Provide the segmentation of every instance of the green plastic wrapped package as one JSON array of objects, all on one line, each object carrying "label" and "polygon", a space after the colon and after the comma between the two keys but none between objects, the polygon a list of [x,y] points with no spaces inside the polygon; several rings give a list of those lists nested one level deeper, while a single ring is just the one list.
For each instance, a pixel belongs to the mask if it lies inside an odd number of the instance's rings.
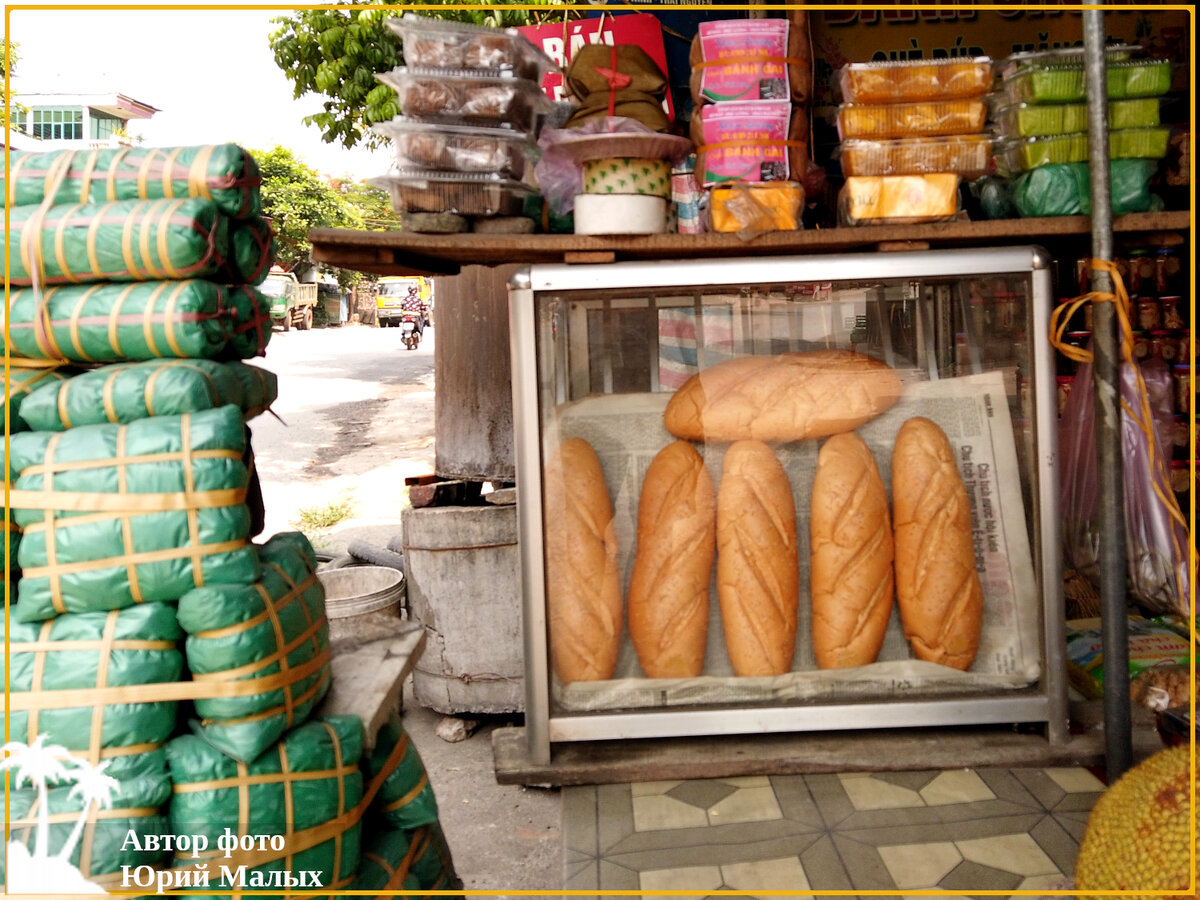
[{"label": "green plastic wrapped package", "polygon": [[229,222],[228,250],[214,279],[225,283],[258,285],[265,280],[275,257],[274,237],[269,223],[261,217]]},{"label": "green plastic wrapped package", "polygon": [[316,574],[317,557],[307,538],[297,531],[275,535],[258,549],[263,577],[254,585],[212,585],[191,590],[179,599],[178,620],[186,633],[186,659],[196,681],[206,683],[255,680],[264,683],[264,691],[249,696],[195,700],[195,709],[201,721],[194,726],[197,734],[236,760],[250,762],[275,743],[293,726],[305,721],[330,688],[330,653],[324,589]]},{"label": "green plastic wrapped package", "polygon": [[5,634],[8,639],[9,706],[8,717],[10,738],[30,745],[38,734],[45,734],[49,743],[84,753],[94,763],[123,753],[104,752],[133,747],[149,750],[170,738],[176,726],[177,701],[155,700],[153,685],[177,682],[183,670],[183,653],[177,642],[183,637],[173,607],[160,603],[149,603],[119,611],[66,614],[37,624],[21,622],[13,615]]},{"label": "green plastic wrapped package", "polygon": [[229,144],[155,148],[131,148],[11,153],[8,181],[0,173],[0,187],[9,206],[41,204],[52,187],[54,204],[94,203],[124,200],[200,197],[212,200],[224,215],[242,219],[259,214],[261,174],[252,156],[237,144]]},{"label": "green plastic wrapped package", "polygon": [[102,204],[42,207],[26,206],[10,208],[7,242],[11,284],[32,285],[34,268],[39,269],[41,285],[106,281],[143,281],[205,278],[217,272],[220,260],[228,254],[228,219],[219,213],[213,201],[197,198],[169,200],[133,200]]},{"label": "green plastic wrapped package", "polygon": [[[160,867],[167,860],[165,849],[146,849],[151,843],[144,838],[166,834],[168,826],[165,805],[170,798],[171,786],[163,749],[115,759],[103,772],[117,781],[107,808],[92,807],[69,859],[85,877],[111,890],[121,890],[120,877],[121,865]],[[83,807],[81,792],[72,782],[73,767],[67,762],[67,779],[48,790],[47,805],[49,816],[49,854],[56,855],[61,852],[80,818]],[[9,811],[12,839],[34,848],[39,807],[37,791],[25,787],[11,791]],[[160,838],[152,844],[157,848],[163,846]],[[4,868],[0,859],[0,874]]]},{"label": "green plastic wrapped package", "polygon": [[21,410],[31,394],[40,388],[53,385],[70,377],[72,370],[56,364],[52,364],[30,368],[10,367],[4,393],[6,411],[5,416],[9,432],[13,433],[30,429],[21,416]]},{"label": "green plastic wrapped package", "polygon": [[28,428],[35,431],[59,431],[91,424],[126,423],[152,416],[173,415],[210,409],[229,404],[240,407],[247,419],[265,410],[277,397],[277,380],[271,372],[236,361],[220,362],[203,359],[170,359],[110,365],[42,386],[34,390],[21,407],[21,415]]},{"label": "green plastic wrapped package", "polygon": [[28,622],[50,618],[59,613],[119,609],[143,602],[176,601],[190,589],[207,584],[252,584],[261,576],[256,550],[249,542],[251,519],[245,500],[250,475],[242,458],[247,448],[241,410],[229,405],[179,416],[158,416],[125,424],[88,425],[58,433],[26,432],[10,437],[10,465],[21,474],[8,498],[22,536],[18,559],[24,574],[18,587],[17,619]]},{"label": "green plastic wrapped package", "polygon": [[[184,868],[207,863],[214,896],[229,896],[230,885],[222,883],[220,865],[232,871],[246,865],[247,879],[268,877],[270,872],[318,871],[321,889],[342,890],[352,885],[360,861],[362,776],[358,767],[363,747],[363,725],[356,716],[331,716],[301,724],[273,747],[248,764],[237,762],[195,735],[183,735],[166,746],[173,791],[169,812],[171,834],[207,836],[210,850],[195,857],[188,850],[176,854],[176,867]],[[230,856],[216,847],[226,828],[239,835],[283,836],[282,849],[235,850]]]},{"label": "green plastic wrapped package", "polygon": [[391,828],[409,829],[437,822],[438,814],[436,799],[420,755],[402,725],[398,716],[393,714],[380,730],[373,753],[366,762],[366,770],[372,786],[377,778],[382,780],[372,804],[372,811],[379,814]]},{"label": "green plastic wrapped package", "polygon": [[240,359],[247,359],[265,355],[265,350],[272,334],[270,314],[270,300],[252,285],[231,285],[226,288],[234,314],[233,322],[230,328],[228,347],[225,356]]},{"label": "green plastic wrapped package", "polygon": [[364,842],[362,859],[354,889],[395,892],[417,890],[460,890],[462,885],[455,872],[450,851],[440,824],[436,822],[414,829],[373,829]]},{"label": "green plastic wrapped package", "polygon": [[[1009,183],[1009,197],[1021,217],[1034,217],[1090,214],[1090,179],[1087,163],[1043,165],[1017,176]],[[1113,215],[1151,210],[1154,200],[1149,189],[1150,180],[1157,170],[1157,161],[1149,159],[1115,159],[1110,162],[1110,173]]]},{"label": "green plastic wrapped package", "polygon": [[32,289],[15,290],[10,294],[8,346],[12,356],[35,360],[65,360],[100,363],[161,358],[212,358],[223,354],[236,323],[234,308],[224,287],[201,279],[123,284],[54,287],[43,293],[40,306]]}]

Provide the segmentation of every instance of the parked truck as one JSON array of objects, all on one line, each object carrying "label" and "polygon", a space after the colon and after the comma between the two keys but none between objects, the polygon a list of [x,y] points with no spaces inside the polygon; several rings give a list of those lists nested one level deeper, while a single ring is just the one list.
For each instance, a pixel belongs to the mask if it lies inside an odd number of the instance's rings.
[{"label": "parked truck", "polygon": [[270,315],[273,325],[280,325],[284,331],[288,331],[294,326],[299,329],[306,330],[312,327],[315,307],[318,301],[318,284],[300,282],[294,274],[273,266],[266,279],[259,289],[271,300]]}]

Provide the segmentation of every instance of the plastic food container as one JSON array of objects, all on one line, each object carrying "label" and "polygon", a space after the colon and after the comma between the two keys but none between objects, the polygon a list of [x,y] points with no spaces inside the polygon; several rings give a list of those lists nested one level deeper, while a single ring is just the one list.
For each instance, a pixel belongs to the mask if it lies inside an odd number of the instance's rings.
[{"label": "plastic food container", "polygon": [[[1026,104],[1022,103],[1003,107],[994,112],[994,118],[1003,134],[1012,137],[1036,137],[1087,131],[1087,104]],[[1150,128],[1160,125],[1160,99],[1155,97],[1109,102],[1108,117],[1110,129]]]},{"label": "plastic food container", "polygon": [[[1020,68],[1003,83],[1010,102],[1041,103],[1070,103],[1086,101],[1086,80],[1084,69],[1077,65],[1037,65]],[[1171,84],[1171,61],[1163,59],[1116,62],[1109,66],[1107,72],[1107,95],[1109,99],[1122,99],[1161,96],[1169,91]]]},{"label": "plastic food container", "polygon": [[492,126],[506,124],[511,128],[531,134],[536,130],[538,115],[550,112],[551,102],[538,83],[507,73],[485,76],[465,70],[445,70],[402,66],[385,73],[377,73],[376,78],[396,91],[402,112],[407,117],[429,118],[448,124]]},{"label": "plastic food container", "polygon": [[940,136],[981,133],[986,122],[987,108],[983,100],[958,100],[954,101],[874,105],[849,104],[839,107],[837,121],[840,139],[895,139],[919,136]]},{"label": "plastic food container", "polygon": [[387,26],[402,39],[404,60],[407,66],[467,70],[492,73],[507,71],[539,83],[547,72],[561,70],[552,60],[534,46],[521,32],[514,28],[500,29],[424,17],[408,12],[403,17],[387,19]]},{"label": "plastic food container", "polygon": [[[996,155],[998,168],[1005,172],[1014,173],[1045,165],[1086,162],[1088,158],[1088,136],[1086,132],[1012,141],[999,148]],[[1109,133],[1110,159],[1159,159],[1166,155],[1170,134],[1169,128],[1113,130]]]},{"label": "plastic food container", "polygon": [[[1011,54],[996,65],[1002,78],[1008,78],[1021,67],[1036,65],[1082,65],[1085,48],[1081,46],[1057,48],[1050,50],[1030,51]],[[1133,53],[1145,49],[1140,45],[1122,44],[1111,44],[1106,49],[1108,65],[1130,59]]]},{"label": "plastic food container", "polygon": [[390,138],[396,151],[397,165],[402,168],[427,168],[452,171],[497,173],[518,180],[522,179],[536,157],[537,147],[522,133],[478,127],[449,125],[398,117],[390,121],[376,125],[371,129]]},{"label": "plastic food container", "polygon": [[792,231],[800,228],[805,196],[803,187],[797,182],[740,183],[713,186],[710,197],[710,215],[712,232],[733,232]]},{"label": "plastic food container", "polygon": [[972,98],[986,94],[993,83],[993,61],[988,57],[978,57],[973,59],[894,61],[847,64],[839,70],[838,77],[844,101],[848,103],[890,103],[927,100]]},{"label": "plastic food container", "polygon": [[519,215],[522,211],[525,198],[535,192],[528,185],[493,174],[398,170],[392,174],[369,180],[371,184],[389,191],[393,208],[397,213],[420,212],[446,212],[469,216]]},{"label": "plastic food container", "polygon": [[958,211],[958,194],[959,176],[952,174],[931,174],[898,176],[861,176],[847,177],[839,199],[839,216],[844,225],[871,224],[893,224],[935,222],[954,218]]},{"label": "plastic food container", "polygon": [[950,137],[916,138],[884,141],[850,140],[842,142],[838,148],[843,174],[850,176],[911,175],[941,173],[955,173],[968,180],[980,177],[987,172],[992,153],[992,138],[986,135],[962,135]]}]

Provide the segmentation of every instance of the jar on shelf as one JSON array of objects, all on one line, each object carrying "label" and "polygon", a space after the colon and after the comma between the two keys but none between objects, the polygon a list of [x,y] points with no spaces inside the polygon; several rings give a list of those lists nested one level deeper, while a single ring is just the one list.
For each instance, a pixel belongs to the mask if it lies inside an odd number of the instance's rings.
[{"label": "jar on shelf", "polygon": [[1182,289],[1182,262],[1177,251],[1173,248],[1164,248],[1157,251],[1155,259],[1155,290],[1160,296],[1179,293]]},{"label": "jar on shelf", "polygon": [[1188,415],[1191,409],[1192,401],[1191,367],[1186,364],[1178,364],[1173,367],[1172,372],[1174,380],[1176,412],[1182,415]]},{"label": "jar on shelf", "polygon": [[1137,329],[1147,331],[1154,331],[1163,328],[1162,306],[1156,296],[1141,296],[1135,301],[1136,307],[1136,314],[1135,318]]},{"label": "jar on shelf", "polygon": [[1176,359],[1177,347],[1177,342],[1168,330],[1157,330],[1150,333],[1150,350],[1148,356],[1152,358],[1159,358],[1170,364]]},{"label": "jar on shelf", "polygon": [[1162,295],[1160,300],[1162,327],[1173,330],[1180,330],[1185,328],[1186,324],[1180,309],[1182,297],[1178,295]]},{"label": "jar on shelf", "polygon": [[1129,273],[1126,282],[1126,290],[1131,297],[1155,294],[1155,259],[1148,250],[1141,249],[1131,251],[1128,258]]}]

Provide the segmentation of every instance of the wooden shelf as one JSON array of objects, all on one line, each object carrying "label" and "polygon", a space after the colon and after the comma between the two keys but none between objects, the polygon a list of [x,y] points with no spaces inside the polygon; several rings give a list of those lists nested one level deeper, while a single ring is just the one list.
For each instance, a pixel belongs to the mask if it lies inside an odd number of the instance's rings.
[{"label": "wooden shelf", "polygon": [[[874,252],[880,249],[921,249],[954,246],[1040,243],[1089,235],[1092,221],[1086,216],[824,229],[790,232],[769,232],[746,242],[734,234],[622,236],[453,234],[438,235],[396,231],[379,232],[316,228],[309,233],[315,262],[382,275],[452,275],[469,265],[495,266],[513,264],[710,258],[842,252]],[[1190,210],[1128,214],[1114,219],[1113,229],[1115,233],[1165,232],[1191,229]]]}]

